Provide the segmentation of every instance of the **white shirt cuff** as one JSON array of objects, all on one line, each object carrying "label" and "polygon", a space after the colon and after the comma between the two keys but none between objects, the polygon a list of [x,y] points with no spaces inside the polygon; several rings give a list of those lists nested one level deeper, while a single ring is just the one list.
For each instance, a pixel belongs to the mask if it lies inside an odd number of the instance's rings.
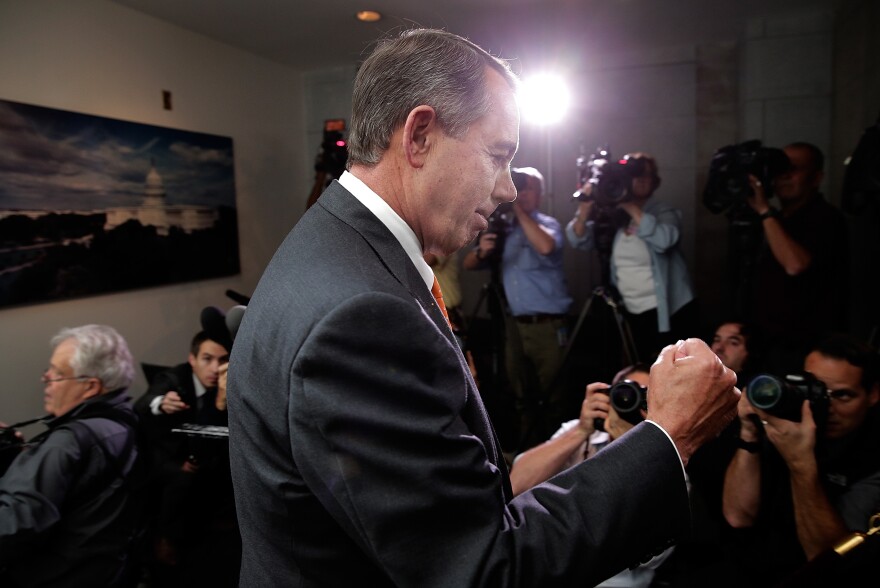
[{"label": "white shirt cuff", "polygon": [[160,406],[164,398],[164,395],[161,395],[154,398],[150,403],[150,407],[151,413],[158,416],[162,414]]}]

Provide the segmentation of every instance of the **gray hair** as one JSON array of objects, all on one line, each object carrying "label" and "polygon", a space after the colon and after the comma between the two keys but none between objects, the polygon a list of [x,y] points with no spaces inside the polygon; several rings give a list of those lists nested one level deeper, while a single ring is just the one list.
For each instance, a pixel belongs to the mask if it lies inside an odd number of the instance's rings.
[{"label": "gray hair", "polygon": [[77,327],[61,329],[50,341],[53,349],[65,341],[74,340],[76,349],[69,363],[75,376],[86,376],[99,379],[107,392],[129,387],[134,378],[134,362],[125,339],[111,326],[91,324]]},{"label": "gray hair", "polygon": [[507,62],[493,56],[470,41],[446,31],[427,29],[407,30],[398,37],[382,40],[361,66],[355,79],[348,149],[348,166],[355,164],[371,166],[377,164],[389,146],[392,133],[403,124],[411,110],[420,105],[429,105],[436,111],[440,128],[452,138],[462,138],[471,124],[486,114],[492,105],[486,82],[486,67],[496,70],[514,90],[518,87],[518,81]]}]

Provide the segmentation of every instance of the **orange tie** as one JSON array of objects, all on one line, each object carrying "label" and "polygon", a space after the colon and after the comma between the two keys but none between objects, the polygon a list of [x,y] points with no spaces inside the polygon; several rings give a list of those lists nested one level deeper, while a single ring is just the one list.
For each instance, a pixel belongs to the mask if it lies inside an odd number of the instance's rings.
[{"label": "orange tie", "polygon": [[451,326],[449,319],[448,313],[443,299],[442,294],[439,283],[435,276],[431,290],[432,294],[435,299],[440,310],[447,322]]}]

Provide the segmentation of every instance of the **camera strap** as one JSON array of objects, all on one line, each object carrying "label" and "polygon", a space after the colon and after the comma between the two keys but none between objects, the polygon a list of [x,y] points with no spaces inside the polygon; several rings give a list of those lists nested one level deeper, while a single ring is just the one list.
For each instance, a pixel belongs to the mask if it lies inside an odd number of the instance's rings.
[{"label": "camera strap", "polygon": [[3,428],[16,429],[30,425],[39,422],[44,422],[54,418],[52,415],[45,415],[40,417],[16,423]]}]

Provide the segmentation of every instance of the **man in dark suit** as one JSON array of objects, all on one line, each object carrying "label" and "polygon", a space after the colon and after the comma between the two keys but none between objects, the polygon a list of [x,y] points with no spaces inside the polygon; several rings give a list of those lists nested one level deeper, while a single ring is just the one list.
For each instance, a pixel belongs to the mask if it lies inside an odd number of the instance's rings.
[{"label": "man in dark suit", "polygon": [[698,445],[715,435],[736,414],[735,378],[703,343],[692,339],[665,350],[652,371],[649,418],[596,457],[513,499],[500,448],[472,377],[432,289],[433,275],[421,256],[426,252],[449,254],[474,239],[498,204],[515,198],[509,167],[518,145],[516,79],[505,64],[464,39],[443,31],[415,30],[381,43],[359,70],[355,83],[348,171],[317,200],[279,248],[256,289],[236,339],[229,372],[230,454],[243,546],[241,586],[379,586],[592,585],[668,545],[688,527],[689,518],[683,465]]},{"label": "man in dark suit", "polygon": [[233,521],[227,445],[225,440],[203,439],[172,432],[186,424],[227,425],[227,414],[224,404],[217,401],[219,370],[228,360],[229,341],[217,342],[203,330],[192,339],[188,361],[156,375],[147,391],[134,405],[140,419],[144,447],[147,453],[156,514],[153,542],[154,558],[153,574],[165,585],[184,584],[189,570],[200,566],[202,545],[216,536],[211,527],[225,516]]}]

